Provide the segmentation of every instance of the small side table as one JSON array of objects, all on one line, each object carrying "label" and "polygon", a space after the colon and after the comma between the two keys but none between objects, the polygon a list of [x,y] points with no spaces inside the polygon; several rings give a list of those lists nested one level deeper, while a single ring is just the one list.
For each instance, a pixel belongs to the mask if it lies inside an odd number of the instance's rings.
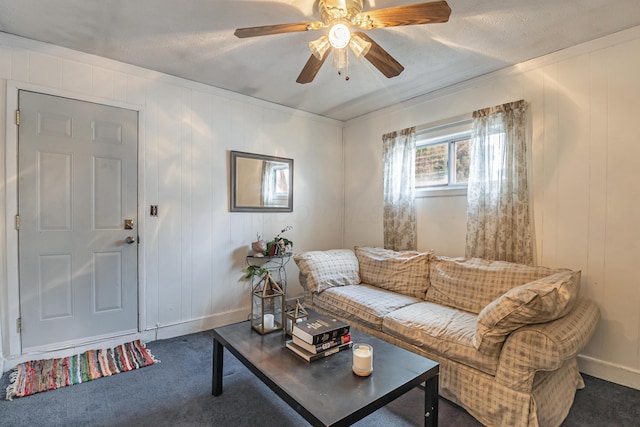
[{"label": "small side table", "polygon": [[[287,275],[285,266],[287,265],[292,255],[288,253],[283,255],[269,256],[258,257],[254,256],[247,256],[246,259],[247,265],[252,266],[259,266],[268,270],[271,274],[274,280],[276,281],[286,295]],[[260,278],[254,275],[252,278],[252,289],[254,288],[256,280],[260,280]]]}]

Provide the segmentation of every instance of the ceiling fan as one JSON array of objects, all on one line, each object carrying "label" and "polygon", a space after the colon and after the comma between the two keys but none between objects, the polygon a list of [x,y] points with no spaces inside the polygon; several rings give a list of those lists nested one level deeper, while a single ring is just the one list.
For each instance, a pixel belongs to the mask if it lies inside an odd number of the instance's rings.
[{"label": "ceiling fan", "polygon": [[342,69],[348,68],[348,47],[358,57],[363,56],[375,67],[388,78],[399,75],[405,68],[379,45],[363,32],[358,30],[366,30],[387,27],[447,22],[452,11],[445,0],[373,10],[362,12],[364,0],[317,0],[321,21],[303,22],[287,24],[280,24],[236,29],[234,34],[240,38],[286,33],[328,29],[326,34],[308,44],[312,53],[297,79],[298,83],[304,84],[312,81],[327,58],[330,52],[334,51],[333,62],[341,74]]}]

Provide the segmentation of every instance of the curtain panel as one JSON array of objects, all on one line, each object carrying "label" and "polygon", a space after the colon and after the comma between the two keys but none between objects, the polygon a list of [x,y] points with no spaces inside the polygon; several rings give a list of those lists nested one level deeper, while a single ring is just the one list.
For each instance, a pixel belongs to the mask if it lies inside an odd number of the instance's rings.
[{"label": "curtain panel", "polygon": [[470,172],[467,195],[467,215],[466,256],[528,264],[533,264],[533,244],[530,221],[527,158],[526,116],[527,104],[524,100],[514,102],[480,110],[473,113],[473,124],[470,161]]},{"label": "curtain panel", "polygon": [[415,194],[415,126],[403,130],[383,135],[383,195],[384,211],[383,215],[384,239],[384,247],[393,250],[417,250],[417,236]]}]

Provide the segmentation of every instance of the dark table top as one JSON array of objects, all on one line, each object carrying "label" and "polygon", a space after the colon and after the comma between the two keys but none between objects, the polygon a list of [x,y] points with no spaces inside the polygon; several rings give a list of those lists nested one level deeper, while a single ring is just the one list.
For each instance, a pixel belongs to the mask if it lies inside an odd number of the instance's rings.
[{"label": "dark table top", "polygon": [[388,403],[423,382],[437,375],[440,366],[436,362],[351,328],[351,338],[354,343],[367,343],[373,347],[373,373],[368,377],[359,377],[352,373],[352,350],[346,350],[313,362],[306,362],[284,346],[288,336],[281,332],[262,335],[251,329],[249,322],[243,322],[214,329],[214,337],[237,357],[268,386],[311,423],[315,425],[349,425]]}]

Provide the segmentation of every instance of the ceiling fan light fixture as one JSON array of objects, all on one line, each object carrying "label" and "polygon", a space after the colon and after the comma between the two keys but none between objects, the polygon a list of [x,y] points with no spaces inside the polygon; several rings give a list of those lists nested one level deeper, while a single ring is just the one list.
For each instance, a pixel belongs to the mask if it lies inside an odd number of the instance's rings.
[{"label": "ceiling fan light fixture", "polygon": [[372,43],[365,40],[355,33],[351,38],[349,45],[351,49],[354,53],[357,59],[361,56],[366,56],[370,49],[372,45]]},{"label": "ceiling fan light fixture", "polygon": [[318,9],[324,23],[329,23],[335,20],[342,19],[350,20],[361,12],[363,8],[363,0],[318,0]]},{"label": "ceiling fan light fixture", "polygon": [[[387,78],[395,77],[403,71],[404,67],[379,45],[361,30],[412,25],[443,23],[449,20],[451,9],[445,0],[435,0],[419,3],[374,9],[363,12],[364,0],[315,0],[322,21],[301,22],[241,28],[236,29],[234,35],[240,38],[327,29],[327,34],[308,44],[312,53],[296,81],[301,84],[311,83],[326,60],[332,52],[332,62],[338,69],[340,75],[344,69],[348,74],[348,51],[352,50],[356,58],[362,56]],[[375,1],[369,0],[367,3],[369,7],[375,7]]]},{"label": "ceiling fan light fixture", "polygon": [[331,26],[328,35],[329,41],[332,47],[339,49],[345,48],[348,45],[351,38],[351,33],[347,25],[341,22],[339,22]]},{"label": "ceiling fan light fixture", "polygon": [[309,47],[312,53],[318,60],[322,60],[322,59],[327,51],[331,46],[327,35],[323,35],[323,36],[313,41],[309,42]]},{"label": "ceiling fan light fixture", "polygon": [[341,74],[341,70],[348,68],[348,50],[344,48],[340,49],[335,49],[333,52],[332,65],[338,69],[338,74]]}]

